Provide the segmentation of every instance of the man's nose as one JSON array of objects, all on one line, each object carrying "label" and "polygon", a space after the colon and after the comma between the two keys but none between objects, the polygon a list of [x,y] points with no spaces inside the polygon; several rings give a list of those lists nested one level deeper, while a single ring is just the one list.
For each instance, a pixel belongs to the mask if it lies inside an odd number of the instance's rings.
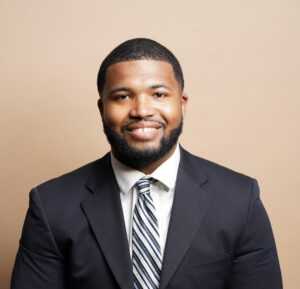
[{"label": "man's nose", "polygon": [[145,95],[139,95],[135,97],[135,102],[134,100],[133,105],[130,112],[130,116],[134,118],[144,118],[149,117],[153,115],[155,111],[152,100],[149,96]]}]

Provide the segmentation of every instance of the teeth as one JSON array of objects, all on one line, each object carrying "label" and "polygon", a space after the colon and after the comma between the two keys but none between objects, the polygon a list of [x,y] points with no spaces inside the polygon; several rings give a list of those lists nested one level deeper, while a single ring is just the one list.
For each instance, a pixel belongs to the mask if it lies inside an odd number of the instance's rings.
[{"label": "teeth", "polygon": [[148,127],[144,127],[146,128],[140,128],[132,130],[139,133],[146,133],[156,130],[156,128]]}]

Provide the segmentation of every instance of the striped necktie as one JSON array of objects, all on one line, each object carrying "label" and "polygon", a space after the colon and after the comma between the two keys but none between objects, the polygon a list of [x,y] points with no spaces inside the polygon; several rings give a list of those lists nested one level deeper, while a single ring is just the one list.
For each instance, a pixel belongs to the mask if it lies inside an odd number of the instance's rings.
[{"label": "striped necktie", "polygon": [[159,240],[159,231],[158,222],[155,216],[155,207],[150,192],[150,183],[157,181],[152,178],[148,179],[141,179],[136,183],[139,193],[137,202],[134,209],[132,231],[132,260],[133,264],[134,286],[135,289],[157,289],[159,285],[161,268],[162,264],[161,251]]}]

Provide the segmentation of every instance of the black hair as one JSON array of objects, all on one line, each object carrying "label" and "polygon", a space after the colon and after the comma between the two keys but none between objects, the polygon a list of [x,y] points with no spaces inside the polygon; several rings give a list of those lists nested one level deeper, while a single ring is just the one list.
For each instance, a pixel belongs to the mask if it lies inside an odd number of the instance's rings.
[{"label": "black hair", "polygon": [[184,87],[184,80],[182,70],[179,62],[172,52],[168,49],[159,43],[153,40],[145,38],[136,38],[134,39],[128,40],[122,43],[112,50],[103,61],[99,69],[97,81],[98,91],[100,95],[102,94],[105,82],[105,78],[107,69],[110,65],[120,62],[135,60],[154,60],[163,61],[171,64],[174,72],[175,77],[182,91]]}]

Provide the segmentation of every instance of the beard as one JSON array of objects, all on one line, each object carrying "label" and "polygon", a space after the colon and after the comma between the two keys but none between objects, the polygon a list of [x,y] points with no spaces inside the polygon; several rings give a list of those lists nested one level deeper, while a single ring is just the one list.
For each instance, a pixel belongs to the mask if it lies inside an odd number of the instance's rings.
[{"label": "beard", "polygon": [[[183,123],[183,118],[181,117],[180,125],[171,130],[170,134],[167,138],[165,135],[161,138],[159,146],[157,148],[145,149],[138,149],[132,146],[130,146],[126,139],[125,135],[121,137],[113,130],[107,125],[103,122],[104,133],[106,134],[107,139],[110,144],[115,157],[121,162],[126,165],[133,168],[137,169],[141,168],[146,167],[164,157],[174,146],[177,142],[180,135],[182,131]],[[122,127],[121,131],[124,132],[126,126]]]}]

